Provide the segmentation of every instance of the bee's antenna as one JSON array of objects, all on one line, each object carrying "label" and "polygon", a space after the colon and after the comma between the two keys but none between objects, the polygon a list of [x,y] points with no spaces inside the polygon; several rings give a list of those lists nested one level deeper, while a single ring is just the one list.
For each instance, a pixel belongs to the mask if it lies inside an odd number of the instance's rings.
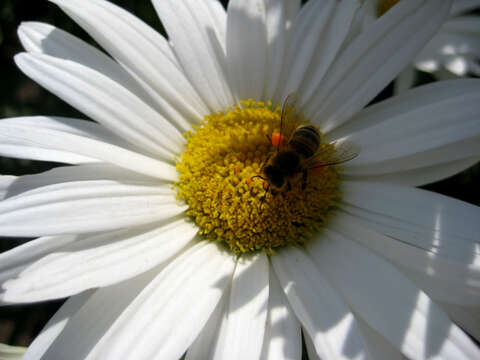
[{"label": "bee's antenna", "polygon": [[269,153],[266,158],[261,167],[261,170],[259,171],[263,172],[263,171],[265,167],[265,166],[269,160],[272,154],[270,153]]},{"label": "bee's antenna", "polygon": [[256,175],[250,178],[252,180],[255,178],[259,178],[265,181],[266,181],[268,180],[263,177],[259,175]]}]

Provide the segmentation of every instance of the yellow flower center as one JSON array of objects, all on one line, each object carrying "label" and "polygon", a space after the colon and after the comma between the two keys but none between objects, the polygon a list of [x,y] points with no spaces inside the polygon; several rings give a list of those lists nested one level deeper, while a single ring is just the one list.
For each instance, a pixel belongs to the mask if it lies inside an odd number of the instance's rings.
[{"label": "yellow flower center", "polygon": [[378,17],[382,16],[383,15],[401,0],[379,0],[377,6],[377,13]]},{"label": "yellow flower center", "polygon": [[[325,167],[318,175],[308,171],[306,187],[302,189],[301,175],[290,179],[291,188],[276,189],[272,186],[266,191],[266,182],[259,178],[252,178],[257,175],[264,177],[262,166],[270,154],[270,160],[275,158],[276,149],[268,138],[274,130],[280,127],[280,107],[250,100],[241,102],[243,106],[235,106],[227,111],[215,113],[206,116],[201,124],[186,134],[187,148],[178,160],[176,166],[179,173],[179,181],[176,185],[178,197],[184,200],[189,206],[187,212],[200,228],[200,233],[208,239],[225,243],[234,254],[261,251],[271,254],[275,248],[291,245],[301,246],[326,223],[328,216],[340,199],[339,184],[339,177],[334,167]],[[332,146],[325,143],[320,146],[327,148]]]}]

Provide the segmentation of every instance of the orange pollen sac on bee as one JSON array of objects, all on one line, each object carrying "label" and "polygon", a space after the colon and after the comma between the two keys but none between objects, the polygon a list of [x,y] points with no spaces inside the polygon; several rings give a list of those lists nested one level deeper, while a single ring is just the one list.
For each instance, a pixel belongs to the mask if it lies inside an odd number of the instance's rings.
[{"label": "orange pollen sac on bee", "polygon": [[285,138],[278,131],[281,126],[281,106],[251,100],[247,100],[231,108],[205,116],[202,122],[184,135],[187,141],[184,152],[176,161],[176,168],[179,174],[179,179],[174,186],[177,192],[177,199],[184,201],[188,206],[186,213],[199,228],[200,238],[224,244],[227,249],[235,254],[251,253],[262,251],[272,256],[278,248],[289,246],[302,246],[308,241],[324,226],[341,199],[339,187],[340,178],[335,168],[329,166],[324,168],[318,176],[313,173],[317,170],[309,170],[307,178],[303,179],[301,172],[298,177],[288,179],[281,190],[269,182],[264,170],[273,160]]},{"label": "orange pollen sac on bee", "polygon": [[318,166],[320,167],[316,167],[312,169],[313,174],[319,174],[323,171],[325,167],[323,166]]},{"label": "orange pollen sac on bee", "polygon": [[272,145],[276,147],[283,146],[285,142],[285,136],[284,136],[278,132],[273,132],[271,140],[272,141]]},{"label": "orange pollen sac on bee", "polygon": [[268,189],[269,185],[270,184],[266,181],[264,181],[263,184],[263,189],[266,190]]}]

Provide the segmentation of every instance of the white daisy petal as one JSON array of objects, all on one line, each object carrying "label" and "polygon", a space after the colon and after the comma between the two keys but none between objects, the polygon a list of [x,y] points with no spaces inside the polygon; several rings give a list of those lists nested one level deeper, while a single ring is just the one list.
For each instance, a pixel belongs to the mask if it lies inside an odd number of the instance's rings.
[{"label": "white daisy petal", "polygon": [[[434,111],[429,109],[448,104],[452,102],[454,106],[465,94],[474,99],[478,97],[478,93],[480,89],[480,80],[476,79],[458,79],[432,83],[414,88],[402,94],[377,103],[362,110],[348,122],[328,133],[329,139],[337,139],[352,134],[357,138],[365,134],[366,130],[376,130],[378,126],[383,125],[396,116],[404,116],[404,114],[415,115],[419,111]],[[416,118],[413,120],[408,117],[404,121],[411,121],[416,124],[422,125],[431,121],[440,121],[435,118],[423,120]],[[377,134],[369,134],[369,139],[373,138]]]},{"label": "white daisy petal", "polygon": [[[23,45],[28,52],[44,54],[63,59],[67,59],[93,69],[113,80],[141,99],[156,110],[163,116],[178,126],[184,131],[191,129],[191,124],[186,118],[171,107],[168,103],[146,84],[130,75],[123,67],[106,55],[92,46],[77,38],[53,26],[46,24],[34,22],[27,22],[21,24],[18,30],[19,37]],[[197,120],[200,118],[189,118],[192,120]]]},{"label": "white daisy petal", "polygon": [[455,0],[452,5],[451,11],[450,14],[452,16],[460,14],[460,13],[469,11],[474,9],[478,7],[480,7],[480,1],[478,0]]},{"label": "white daisy petal", "polygon": [[[298,90],[314,54],[318,42],[322,40],[322,34],[327,26],[337,4],[336,0],[328,0],[324,1],[317,1],[307,2],[301,9],[291,31],[291,36],[286,55],[285,68],[288,73],[284,74],[283,85],[281,85],[282,93],[280,97],[282,100],[290,93]],[[325,55],[322,59],[328,59]]]},{"label": "white daisy petal", "polygon": [[480,356],[480,352],[476,345],[457,327],[450,321],[446,314],[409,280],[393,266],[353,241],[335,232],[324,230],[325,238],[320,241],[311,242],[309,248],[315,256],[316,264],[334,283],[353,310],[371,327],[386,338],[391,344],[406,356],[413,359],[422,359],[433,358],[458,360],[463,359],[473,360]]},{"label": "white daisy petal", "polygon": [[480,341],[480,307],[471,307],[451,304],[440,302],[439,303],[453,321],[470,335],[474,337],[478,341]]},{"label": "white daisy petal", "polygon": [[350,28],[340,49],[338,55],[346,49],[354,39],[356,39],[363,30],[365,21],[368,16],[368,8],[372,2],[366,1],[361,4],[359,9],[357,10],[355,15],[350,25]]},{"label": "white daisy petal", "polygon": [[154,277],[162,268],[156,268],[133,279],[92,292],[87,292],[71,297],[53,317],[27,351],[27,360],[36,360],[63,359],[76,360],[99,359],[98,352],[105,340],[104,336],[118,317],[130,304],[136,296]]},{"label": "white daisy petal", "polygon": [[[139,148],[119,137],[104,127],[94,122],[80,119],[54,116],[24,116],[26,117],[7,118],[0,121],[0,126],[15,126],[15,125],[33,128],[41,128],[64,132],[84,137],[88,137],[99,141],[118,146],[131,150],[139,151]],[[2,128],[1,134],[9,129]],[[6,141],[9,139],[2,139],[2,141]]]},{"label": "white daisy petal", "polygon": [[0,200],[2,200],[7,197],[8,191],[9,189],[12,185],[18,178],[19,177],[8,175],[1,175],[0,178]]},{"label": "white daisy petal", "polygon": [[227,21],[227,14],[221,2],[217,0],[208,0],[204,2],[208,11],[208,12],[213,19],[214,26],[217,38],[218,38],[218,43],[221,45],[225,52],[226,41]]},{"label": "white daisy petal", "polygon": [[[16,63],[27,75],[96,122],[58,117],[27,117],[0,120],[0,156],[59,162],[69,165],[26,177],[0,176],[0,237],[38,237],[0,255],[0,304],[35,302],[71,296],[26,352],[25,360],[37,360],[292,359],[303,358],[302,331],[309,359],[480,360],[480,349],[465,331],[480,339],[480,208],[412,187],[450,175],[480,161],[480,80],[472,79],[429,84],[368,107],[369,102],[404,69],[398,88],[413,81],[407,65],[428,69],[438,78],[480,73],[479,20],[471,16],[447,17],[472,8],[473,0],[403,0],[375,21],[376,0],[228,0],[151,0],[169,36],[168,40],[140,20],[107,0],[51,0],[76,21],[107,53],[49,24],[23,22],[17,32],[27,52],[16,56]],[[347,139],[361,146],[360,155],[338,168],[338,176],[309,177],[308,191],[331,184],[338,203],[336,218],[315,204],[330,197],[297,199],[299,189],[286,189],[280,198],[266,168],[253,173],[250,165],[264,161],[255,149],[265,138],[263,125],[248,120],[257,118],[268,124],[268,111],[294,90],[299,96],[298,109],[315,125],[320,126],[327,142]],[[262,187],[262,180],[249,184],[255,176],[273,185],[254,198],[244,186]],[[225,128],[218,137],[220,119],[231,120],[245,129]],[[320,233],[310,234],[311,222],[329,217]],[[209,142],[221,151],[183,152]],[[302,248],[290,243],[292,231],[306,241]],[[226,236],[227,245],[199,237]],[[209,122],[198,131],[183,134],[204,119]],[[207,162],[210,156],[223,160],[218,167]],[[244,239],[235,237],[252,230],[257,233]],[[297,223],[299,212],[306,223]],[[278,247],[259,250],[273,243]],[[252,99],[248,106],[238,101]],[[244,242],[259,237],[253,245]],[[259,252],[242,253],[248,248]]]},{"label": "white daisy petal", "polygon": [[[479,272],[479,266],[464,266],[454,263],[452,264],[438,257],[432,256],[433,260],[424,265],[427,261],[423,262],[424,268],[421,268],[422,263],[415,266],[409,264],[403,265],[397,265],[405,275],[426,292],[434,301],[443,301],[456,304],[471,306],[480,306],[480,287],[478,278]],[[459,275],[463,272],[466,276],[466,279],[462,279]],[[453,271],[452,275],[447,276],[449,270]],[[402,261],[395,260],[391,262],[400,263]]]},{"label": "white daisy petal", "polygon": [[87,67],[94,69],[134,92],[138,90],[138,86],[124,69],[116,62],[99,50],[80,39],[54,26],[48,24],[37,22],[22,22],[18,29],[18,36],[23,46],[27,52],[40,54],[44,54],[59,58],[66,59],[79,63]]},{"label": "white daisy petal", "polygon": [[422,50],[415,59],[414,64],[420,70],[432,73],[437,77],[441,78],[446,77],[454,78],[457,76],[467,76],[469,72],[475,73],[478,66],[474,64],[480,55],[480,20],[476,17],[472,17],[462,16],[462,17],[450,20],[442,27],[442,31],[437,34]]},{"label": "white daisy petal", "polygon": [[[106,336],[106,340],[98,357],[106,360],[124,358],[147,359],[169,359],[180,358],[195,339],[203,328],[220,299],[224,291],[230,284],[235,262],[231,255],[223,252],[217,244],[203,241],[188,250],[173,261],[143,290],[118,318]],[[132,337],[132,334],[142,334],[142,337]]]},{"label": "white daisy petal", "polygon": [[[464,160],[478,158],[480,151],[480,136],[476,136],[422,152],[421,155],[417,153],[397,158],[369,164],[364,164],[356,166],[355,164],[349,165],[345,163],[345,174],[357,179],[365,180],[370,177],[385,176],[395,173],[400,173],[417,170],[421,171],[432,166],[437,166],[443,163],[446,164]],[[443,141],[449,141],[444,136]],[[472,126],[477,126],[472,122]],[[430,137],[430,141],[435,140]]]},{"label": "white daisy petal", "polygon": [[378,1],[376,0],[368,0],[366,1],[365,1],[362,7],[364,11],[362,22],[362,28],[360,28],[360,31],[362,31],[364,27],[368,26],[370,23],[374,22],[377,17],[377,7]]},{"label": "white daisy petal", "polygon": [[174,193],[170,185],[152,184],[125,184],[107,180],[103,181],[84,181],[64,183],[47,186],[25,192],[17,196],[6,199],[0,203],[0,230],[3,236],[19,236],[28,237],[50,235],[75,234],[118,229],[160,221],[177,215],[185,210],[186,206],[177,204]]},{"label": "white daisy petal", "polygon": [[[366,324],[361,318],[357,317],[356,320],[360,330],[368,348],[369,355],[369,359],[376,360],[403,360],[407,359],[382,336]],[[322,360],[316,353],[313,342],[308,334],[304,330],[303,334],[305,342],[305,346],[307,351],[309,360]]]},{"label": "white daisy petal", "polygon": [[379,333],[370,327],[365,321],[358,317],[357,321],[360,328],[362,334],[365,339],[370,355],[372,360],[404,360],[406,359],[399,350],[394,347]]},{"label": "white daisy petal", "polygon": [[[463,57],[456,57],[456,56],[451,58],[447,57],[445,61],[444,66],[446,69],[457,76],[467,76],[469,70],[468,67],[468,60]],[[419,67],[421,66],[420,64]]]},{"label": "white daisy petal", "polygon": [[274,271],[269,271],[269,305],[267,321],[266,325],[261,359],[266,360],[275,360],[279,359],[292,360],[300,360],[302,357],[302,346],[300,325],[282,290],[279,282],[275,275]]},{"label": "white daisy petal", "polygon": [[263,99],[270,100],[274,103],[280,103],[274,96],[279,86],[281,80],[282,72],[286,50],[288,43],[289,27],[291,27],[293,20],[300,7],[300,2],[296,0],[285,1],[283,0],[270,0],[266,2],[266,19],[265,19],[267,42],[267,63],[264,94]]},{"label": "white daisy petal", "polygon": [[347,120],[355,113],[362,108],[402,70],[437,30],[448,13],[452,1],[446,0],[429,0],[425,1],[415,1],[401,2],[370,26],[365,29],[339,56],[321,83],[314,96],[306,105],[305,111],[312,121],[320,125],[325,132],[329,132]]},{"label": "white daisy petal", "polygon": [[143,148],[166,159],[172,158],[173,154],[177,154],[181,151],[184,140],[181,133],[150,107],[129,91],[104,75],[92,69],[77,63],[41,54],[27,54],[23,53],[15,57],[16,64],[31,78],[76,108],[136,146]]},{"label": "white daisy petal", "polygon": [[225,314],[225,328],[223,328],[219,336],[217,352],[214,355],[213,359],[259,359],[261,354],[265,328],[267,318],[269,283],[269,265],[267,256],[262,253],[256,255],[245,257],[241,257],[237,262],[232,281],[232,285],[229,302]]},{"label": "white daisy petal", "polygon": [[399,239],[413,246],[432,251],[460,263],[469,264],[480,264],[478,241],[480,211],[479,207],[454,199],[424,190],[377,183],[344,182],[342,189],[344,195],[342,209],[368,222],[369,225],[379,232],[391,237]]},{"label": "white daisy petal", "polygon": [[78,1],[74,0],[49,0],[58,5],[73,19],[81,26],[105,49],[121,64],[137,78],[147,84],[171,105],[187,118],[195,118],[199,119],[209,111],[206,106],[185,76],[181,67],[177,61],[166,39],[136,17],[110,2],[101,0]]},{"label": "white daisy petal", "polygon": [[330,228],[351,238],[386,258],[399,267],[434,299],[464,305],[480,305],[480,264],[472,264],[456,261],[441,254],[436,253],[434,249],[424,249],[417,246],[413,246],[403,241],[386,236],[370,229],[357,218],[344,214],[335,219]]},{"label": "white daisy petal", "polygon": [[218,29],[218,18],[212,15],[211,7],[206,2],[218,0],[188,0],[180,2],[173,0],[152,0],[155,8],[173,44],[175,52],[187,76],[212,111],[223,110],[234,104],[234,100],[226,76],[225,48],[222,42],[222,29]]},{"label": "white daisy petal", "polygon": [[322,360],[317,353],[313,341],[305,330],[303,328],[302,333],[305,344],[305,346],[308,357],[309,360]]},{"label": "white daisy petal", "polygon": [[361,4],[356,0],[348,0],[346,1],[332,1],[333,8],[326,8],[318,9],[320,13],[315,13],[315,9],[308,9],[306,5],[302,13],[307,12],[304,23],[301,15],[296,23],[300,25],[300,32],[296,33],[297,25],[293,30],[293,37],[289,50],[290,62],[292,71],[304,71],[297,79],[302,82],[287,82],[286,90],[301,89],[300,94],[302,102],[306,102],[313,94],[318,87],[338,53],[348,35]]},{"label": "white daisy petal", "polygon": [[415,69],[410,63],[405,69],[400,72],[396,79],[394,83],[394,94],[399,94],[413,87],[413,86],[415,82]]},{"label": "white daisy petal", "polygon": [[197,232],[199,228],[183,219],[153,226],[143,227],[106,233],[92,236],[87,236],[74,243],[63,246],[59,250],[51,249],[49,254],[25,267],[17,278],[4,283],[2,297],[5,302],[27,302],[40,301],[69,296],[90,288],[103,287],[111,285],[133,277],[154,267],[166,261],[191,241]]},{"label": "white daisy petal", "polygon": [[349,180],[354,180],[374,182],[383,182],[391,184],[407,186],[420,186],[444,179],[459,173],[474,165],[480,161],[480,157],[468,157],[465,159],[443,162],[436,165],[419,168],[405,171],[391,172],[386,174],[369,176],[367,175],[346,175],[345,178]]},{"label": "white daisy petal", "polygon": [[359,331],[355,318],[341,298],[325,279],[305,252],[294,248],[277,252],[271,259],[273,267],[283,289],[292,308],[303,327],[312,338],[317,352],[321,358],[344,359],[363,359],[368,357],[363,339]]},{"label": "white daisy petal", "polygon": [[74,164],[97,162],[102,161],[142,174],[174,182],[177,178],[177,173],[174,166],[130,150],[133,146],[129,145],[125,146],[125,142],[107,131],[97,124],[77,119],[38,117],[27,117],[0,120],[0,154],[4,156],[69,163]]},{"label": "white daisy petal", "polygon": [[[301,339],[300,326],[288,304],[288,303],[274,274],[273,271],[269,271],[269,282],[268,286],[269,290],[268,299],[269,307],[263,340],[262,355],[255,358],[268,359],[301,359]],[[224,333],[231,325],[228,320],[230,316],[228,306],[230,294],[225,294],[222,300],[197,339],[187,352],[186,360],[220,358],[228,359],[236,352],[225,346],[225,335],[219,335]],[[251,335],[248,334],[239,334],[240,338]],[[239,353],[243,357],[246,355],[243,349]]]},{"label": "white daisy petal", "polygon": [[227,67],[232,86],[232,90],[237,99],[247,99],[251,98],[261,100],[263,96],[266,81],[267,63],[267,48],[266,5],[265,1],[251,0],[231,0],[228,4],[226,52]]},{"label": "white daisy petal", "polygon": [[0,153],[2,156],[28,159],[52,161],[74,164],[89,162],[93,162],[96,160],[81,154],[75,154],[73,145],[70,149],[59,149],[55,146],[57,142],[51,141],[50,148],[41,145],[41,141],[37,141],[39,135],[26,133],[26,130],[39,128],[36,130],[46,129],[64,132],[76,135],[80,137],[89,137],[97,141],[110,145],[125,145],[130,146],[126,142],[105,130],[104,128],[92,122],[82,120],[56,117],[46,117],[36,116],[34,117],[25,117],[4,119],[0,121]]},{"label": "white daisy petal", "polygon": [[5,190],[5,197],[11,197],[26,191],[45,186],[55,184],[78,181],[107,180],[115,181],[121,183],[143,183],[147,184],[158,183],[155,179],[111,165],[103,163],[94,163],[90,164],[84,164],[73,166],[69,166],[57,167],[39,174],[27,175],[19,177],[14,177],[11,182]]},{"label": "white daisy petal", "polygon": [[[348,139],[360,145],[362,150],[358,157],[345,165],[345,173],[353,175],[378,175],[393,172],[406,171],[421,167],[426,167],[480,155],[480,147],[469,147],[468,156],[462,157],[462,153],[456,150],[452,152],[453,158],[438,157],[438,151],[444,153],[446,147],[466,145],[468,140],[476,140],[480,135],[480,122],[477,121],[480,111],[477,106],[480,99],[480,82],[475,79],[464,79],[435,83],[416,88],[363,110],[351,122],[329,136],[333,138],[341,137],[350,132]],[[430,156],[426,156],[427,151],[431,151]]]},{"label": "white daisy petal", "polygon": [[[49,321],[43,329],[41,333],[37,336],[33,342],[28,348],[24,355],[23,360],[45,360],[49,359],[45,354],[58,337],[62,332],[73,317],[88,301],[92,297],[93,291],[88,291],[68,299]],[[73,360],[74,356],[71,351],[68,355],[69,359]],[[77,333],[76,340],[85,337],[83,336],[79,337]],[[49,358],[53,359],[56,357],[51,357]]]},{"label": "white daisy petal", "polygon": [[225,292],[209,319],[208,321],[195,341],[190,347],[186,355],[185,360],[193,360],[202,359],[206,360],[213,359],[215,352],[217,351],[219,334],[223,331],[223,320],[225,317],[225,312],[229,295],[227,290]]},{"label": "white daisy petal", "polygon": [[286,4],[284,4],[286,17],[286,23],[287,33],[290,32],[290,31],[297,16],[301,9],[302,3],[301,5],[301,0],[290,0],[286,1],[282,1]]},{"label": "white daisy petal", "polygon": [[[460,34],[465,34],[475,37],[471,40],[478,40],[473,43],[479,44],[478,39],[474,38],[480,34],[480,21],[477,16],[469,15],[465,16],[461,16],[449,19],[450,20],[446,21],[442,28],[442,30],[449,32]],[[478,46],[467,50],[476,52],[478,54],[479,49]],[[480,2],[478,2],[478,6],[480,7]],[[467,42],[469,38],[467,35]]]},{"label": "white daisy petal", "polygon": [[[17,277],[29,264],[70,243],[77,240],[78,236],[74,235],[66,235],[60,236],[41,237],[30,241],[0,254],[0,283],[3,284],[6,280]],[[3,296],[0,294],[0,300],[3,300]]]}]

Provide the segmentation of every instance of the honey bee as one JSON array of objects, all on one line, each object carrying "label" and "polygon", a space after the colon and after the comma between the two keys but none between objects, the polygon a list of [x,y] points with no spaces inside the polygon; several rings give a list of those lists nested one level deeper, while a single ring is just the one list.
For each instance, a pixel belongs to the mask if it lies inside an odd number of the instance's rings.
[{"label": "honey bee", "polygon": [[276,150],[268,155],[261,169],[262,175],[253,176],[263,179],[266,183],[266,190],[263,201],[271,186],[277,189],[281,189],[286,185],[288,191],[292,189],[292,181],[299,178],[302,190],[306,189],[308,173],[319,173],[324,167],[340,164],[353,159],[359,154],[360,150],[359,146],[349,141],[333,141],[326,146],[322,146],[320,131],[315,126],[303,124],[296,112],[297,97],[295,93],[290,93],[284,102],[281,115],[280,132],[273,132],[269,139]]}]

